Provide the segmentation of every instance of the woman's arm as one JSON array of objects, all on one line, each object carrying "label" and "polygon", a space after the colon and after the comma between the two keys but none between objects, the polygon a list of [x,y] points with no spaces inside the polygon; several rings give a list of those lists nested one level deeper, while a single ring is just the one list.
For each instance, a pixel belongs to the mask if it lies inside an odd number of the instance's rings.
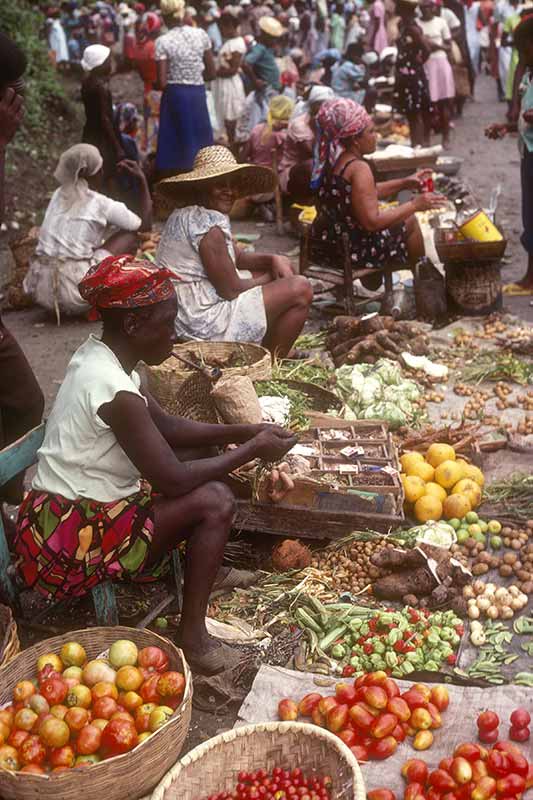
[{"label": "woman's arm", "polygon": [[156,61],[157,75],[157,83],[156,87],[159,91],[163,91],[166,87],[168,82],[168,62],[166,59]]},{"label": "woman's arm", "polygon": [[203,76],[205,82],[209,82],[215,79],[217,73],[215,61],[213,53],[211,49],[204,50],[204,71]]},{"label": "woman's arm", "polygon": [[231,77],[235,75],[239,72],[241,66],[242,58],[242,54],[238,52],[231,53],[231,58],[227,66],[219,66],[217,70],[217,77]]},{"label": "woman's arm", "polygon": [[439,206],[444,202],[444,198],[430,194],[419,194],[410,201],[393,208],[381,210],[379,209],[377,188],[369,165],[360,161],[350,166],[346,177],[350,179],[352,188],[352,214],[365,229],[372,232],[383,230],[403,222],[416,212]]},{"label": "woman's arm", "polygon": [[[262,427],[258,434],[243,444],[219,456],[186,462],[180,462],[154,422],[144,400],[131,392],[119,391],[112,401],[101,406],[97,414],[110,426],[118,441],[143,478],[149,481],[155,490],[168,497],[179,497],[212,480],[219,480],[240,466],[257,457],[270,461],[278,461],[296,442],[296,437],[284,431],[282,436],[275,426]],[[201,443],[193,435],[188,438],[192,447]]]},{"label": "woman's arm", "polygon": [[402,190],[407,188],[405,178],[401,178],[382,182],[376,183],[376,187],[378,199],[386,199],[397,194]]},{"label": "woman's arm", "polygon": [[139,186],[140,202],[140,210],[141,224],[139,228],[141,232],[152,230],[152,199],[145,174],[141,167],[137,162],[129,160],[123,160],[118,167],[120,171],[124,171],[130,174],[136,178]]},{"label": "woman's arm", "polygon": [[290,261],[286,256],[275,254],[263,254],[251,252],[239,247],[236,251],[236,261],[238,269],[248,270],[254,273],[268,272],[273,279],[277,279],[287,277],[291,277],[295,274]]},{"label": "woman's arm", "polygon": [[209,279],[220,297],[226,300],[233,300],[245,291],[256,286],[260,286],[270,282],[272,276],[267,272],[262,272],[258,278],[244,279],[240,278],[228,251],[226,240],[222,231],[219,227],[215,226],[202,238],[199,249],[200,257]]},{"label": "woman's arm", "polygon": [[98,86],[97,89],[99,97],[100,111],[103,131],[115,150],[117,161],[125,160],[126,155],[123,149],[122,143],[117,135],[110,112],[107,94],[107,90],[102,86]]}]

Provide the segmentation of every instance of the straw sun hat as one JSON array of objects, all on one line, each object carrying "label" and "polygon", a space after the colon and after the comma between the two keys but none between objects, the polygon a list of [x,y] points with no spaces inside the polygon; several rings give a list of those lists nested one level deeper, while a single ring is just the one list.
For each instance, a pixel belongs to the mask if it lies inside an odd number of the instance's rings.
[{"label": "straw sun hat", "polygon": [[171,201],[174,206],[183,206],[198,200],[198,190],[219,178],[225,176],[231,176],[231,183],[239,198],[273,191],[275,182],[274,173],[270,168],[248,164],[239,164],[229,149],[223,146],[210,146],[200,149],[195,158],[192,171],[164,179],[157,184],[157,188],[162,197]]},{"label": "straw sun hat", "polygon": [[262,16],[259,20],[258,24],[261,31],[274,38],[278,38],[282,36],[286,33],[286,29],[281,24],[278,20],[273,17],[267,16]]}]

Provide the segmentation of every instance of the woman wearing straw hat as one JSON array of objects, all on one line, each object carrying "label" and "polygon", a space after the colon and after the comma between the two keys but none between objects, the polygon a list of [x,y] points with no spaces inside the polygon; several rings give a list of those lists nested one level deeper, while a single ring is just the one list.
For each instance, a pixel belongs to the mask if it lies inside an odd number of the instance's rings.
[{"label": "woman wearing straw hat", "polygon": [[159,134],[156,161],[156,167],[160,175],[174,174],[178,171],[187,171],[191,169],[196,153],[203,147],[212,144],[213,136],[207,105],[205,82],[213,79],[216,73],[214,59],[208,34],[202,29],[185,23],[185,0],[161,0],[160,5],[163,18],[170,31],[157,39],[155,54],[157,65],[159,87],[163,92],[161,104]]},{"label": "woman wearing straw hat", "polygon": [[271,169],[249,164],[238,164],[228,147],[213,146],[199,150],[192,172],[163,180],[157,190],[176,207],[166,223],[156,256],[158,266],[167,268],[176,275],[175,285],[178,307],[175,325],[177,334],[181,339],[190,340],[261,342],[274,354],[285,357],[304,325],[312,299],[312,289],[307,279],[293,274],[289,260],[284,256],[246,252],[234,246],[228,214],[237,198],[273,191],[274,177]]}]

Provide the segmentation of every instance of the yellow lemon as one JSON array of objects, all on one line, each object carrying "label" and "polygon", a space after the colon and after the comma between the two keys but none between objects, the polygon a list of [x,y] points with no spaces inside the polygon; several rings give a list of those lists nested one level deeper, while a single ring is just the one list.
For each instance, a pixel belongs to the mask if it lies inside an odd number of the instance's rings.
[{"label": "yellow lemon", "polygon": [[443,487],[436,483],[431,481],[426,483],[425,490],[425,494],[428,495],[428,494],[437,497],[443,504],[447,496],[447,492]]},{"label": "yellow lemon", "polygon": [[483,487],[485,480],[483,473],[480,468],[474,465],[464,462],[463,471],[463,477],[474,481],[481,487]]},{"label": "yellow lemon", "polygon": [[414,507],[415,518],[420,522],[426,522],[430,520],[437,521],[441,519],[443,511],[443,506],[441,502],[437,497],[430,495],[425,495],[417,500]]},{"label": "yellow lemon", "polygon": [[453,460],[444,460],[435,470],[435,481],[440,485],[446,489],[451,489],[457,482],[461,480],[462,471],[460,466]]},{"label": "yellow lemon", "polygon": [[435,468],[445,461],[452,460],[450,461],[455,461],[456,455],[454,448],[450,445],[441,443],[433,443],[428,449],[426,456],[426,460]]},{"label": "yellow lemon", "polygon": [[410,468],[414,463],[423,462],[424,458],[422,454],[418,452],[411,451],[403,454],[400,458],[400,462],[404,471],[404,472],[408,473]]},{"label": "yellow lemon", "polygon": [[468,477],[466,473],[466,470],[469,465],[464,459],[457,458],[456,463],[460,466],[461,470],[461,479]]},{"label": "yellow lemon", "polygon": [[425,483],[419,476],[406,476],[403,481],[406,502],[414,503],[423,496],[425,491]]},{"label": "yellow lemon", "polygon": [[463,494],[452,494],[446,498],[443,503],[443,513],[445,518],[449,520],[452,519],[462,519],[471,509],[471,504],[469,498]]},{"label": "yellow lemon", "polygon": [[475,509],[481,502],[482,491],[478,484],[469,478],[461,480],[455,484],[452,490],[452,494],[456,494],[465,495],[470,502],[472,509]]},{"label": "yellow lemon", "polygon": [[416,476],[420,478],[425,482],[433,480],[434,476],[434,469],[431,465],[424,461],[413,463],[407,471],[408,476]]}]

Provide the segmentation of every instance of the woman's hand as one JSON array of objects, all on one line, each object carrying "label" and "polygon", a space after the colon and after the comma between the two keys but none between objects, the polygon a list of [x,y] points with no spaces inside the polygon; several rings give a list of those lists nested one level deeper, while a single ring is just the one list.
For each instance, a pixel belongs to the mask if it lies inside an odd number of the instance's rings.
[{"label": "woman's hand", "polygon": [[419,171],[413,175],[409,176],[405,179],[405,189],[408,189],[416,191],[422,191],[424,186],[424,182],[433,175],[433,170],[428,168],[423,170]]},{"label": "woman's hand", "polygon": [[[256,456],[268,462],[275,462],[282,458],[297,442],[297,437],[284,429],[280,429],[276,426],[268,426],[254,437],[254,443],[256,447]],[[283,435],[278,434],[281,430]]]},{"label": "woman's hand", "polygon": [[485,130],[485,135],[490,139],[496,140],[504,138],[508,131],[508,126],[505,124],[498,123],[488,126]]},{"label": "woman's hand", "polygon": [[279,279],[293,277],[294,273],[290,260],[286,256],[274,255],[272,258],[271,272],[273,280]]},{"label": "woman's hand", "polygon": [[123,159],[118,163],[117,167],[119,171],[126,172],[136,178],[142,181],[146,179],[145,173],[139,163],[135,161],[127,159]]},{"label": "woman's hand", "polygon": [[443,207],[447,202],[446,196],[432,193],[420,193],[413,200],[415,207],[415,211],[424,211],[436,208]]}]

